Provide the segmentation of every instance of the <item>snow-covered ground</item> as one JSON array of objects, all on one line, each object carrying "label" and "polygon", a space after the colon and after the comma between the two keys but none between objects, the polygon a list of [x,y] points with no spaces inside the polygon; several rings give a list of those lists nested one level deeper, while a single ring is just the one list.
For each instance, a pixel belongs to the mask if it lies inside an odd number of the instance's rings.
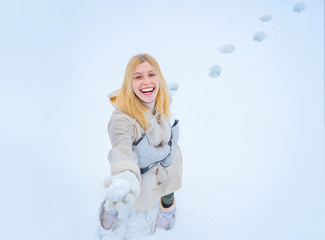
[{"label": "snow-covered ground", "polygon": [[[324,91],[324,2],[320,0],[298,1],[284,0],[174,1],[32,1],[1,2],[0,13],[1,38],[0,43],[1,165],[0,239],[58,239],[121,239],[132,236],[136,239],[218,239],[223,240],[266,239],[325,239]],[[157,59],[173,93],[173,115],[180,120],[180,147],[183,153],[184,169],[183,188],[176,193],[177,205],[177,218],[175,226],[171,231],[158,230],[154,236],[145,236],[156,211],[121,213],[122,220],[115,233],[99,228],[98,209],[104,198],[103,182],[109,171],[107,156],[110,146],[107,131],[107,124],[113,109],[106,96],[109,92],[120,87],[128,60],[134,55],[143,52],[149,53]]]}]

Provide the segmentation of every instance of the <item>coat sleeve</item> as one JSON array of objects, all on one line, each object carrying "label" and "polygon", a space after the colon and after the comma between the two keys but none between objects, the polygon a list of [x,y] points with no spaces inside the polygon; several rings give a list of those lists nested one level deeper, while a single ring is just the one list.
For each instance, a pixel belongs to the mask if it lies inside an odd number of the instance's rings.
[{"label": "coat sleeve", "polygon": [[141,175],[139,167],[137,163],[137,158],[135,153],[133,150],[133,141],[135,137],[134,127],[131,121],[125,117],[117,117],[113,115],[108,125],[108,130],[110,139],[112,146],[111,150],[109,152],[108,157],[111,167],[111,175],[115,175],[119,173],[127,170],[133,172],[141,183]]}]

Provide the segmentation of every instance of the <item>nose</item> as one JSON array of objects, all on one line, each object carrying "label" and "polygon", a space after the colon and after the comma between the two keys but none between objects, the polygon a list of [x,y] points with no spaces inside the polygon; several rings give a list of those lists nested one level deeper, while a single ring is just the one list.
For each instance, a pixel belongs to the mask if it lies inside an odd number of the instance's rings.
[{"label": "nose", "polygon": [[148,85],[150,82],[149,78],[146,76],[143,78],[143,83],[144,85]]}]

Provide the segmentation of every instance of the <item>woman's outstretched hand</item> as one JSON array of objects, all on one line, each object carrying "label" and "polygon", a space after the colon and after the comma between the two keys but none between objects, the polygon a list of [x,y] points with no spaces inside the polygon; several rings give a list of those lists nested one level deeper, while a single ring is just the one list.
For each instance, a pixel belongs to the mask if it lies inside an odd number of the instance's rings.
[{"label": "woman's outstretched hand", "polygon": [[124,171],[116,175],[108,177],[103,184],[106,188],[106,201],[104,206],[106,210],[110,210],[114,208],[119,211],[127,205],[131,205],[135,200],[138,196],[140,192],[140,184],[135,174],[129,171]]}]

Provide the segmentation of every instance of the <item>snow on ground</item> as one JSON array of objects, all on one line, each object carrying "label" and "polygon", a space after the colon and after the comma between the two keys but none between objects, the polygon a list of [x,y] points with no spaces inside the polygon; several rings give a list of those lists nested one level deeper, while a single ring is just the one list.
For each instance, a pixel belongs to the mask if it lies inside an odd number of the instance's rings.
[{"label": "snow on ground", "polygon": [[[0,223],[0,235],[5,239],[128,239],[251,239],[321,239],[325,238],[324,144],[324,4],[321,0],[299,2],[283,1],[232,0],[223,2],[209,1],[163,1],[154,3],[149,1],[112,3],[107,1],[45,2],[31,1],[17,5],[10,3],[1,8],[1,26],[3,30],[0,78],[2,82],[1,94],[2,126],[7,126],[1,130],[2,164],[0,171],[2,193]],[[140,212],[130,209],[120,212],[120,219],[115,232],[107,231],[99,227],[99,208],[105,197],[103,182],[110,170],[106,158],[110,147],[107,132],[107,124],[113,109],[107,98],[108,92],[121,86],[126,64],[132,55],[146,51],[157,59],[173,93],[172,113],[180,120],[180,147],[182,151],[184,164],[183,188],[175,193],[177,203],[175,227],[170,231],[159,230],[150,237],[150,228],[158,209]],[[237,47],[230,55],[217,49],[226,43]],[[261,42],[254,41],[254,33],[264,32],[267,37]],[[261,20],[266,12],[272,17],[272,21]],[[219,70],[209,74],[212,66],[218,66]]]},{"label": "snow on ground", "polygon": [[152,236],[152,227],[154,223],[157,216],[158,210],[158,205],[156,205],[154,209],[150,210],[142,211],[138,211],[129,207],[121,210],[118,214],[118,221],[116,226],[113,231],[108,231],[99,226],[98,230],[98,234],[100,238],[104,240],[107,239],[129,239],[147,236]]}]

